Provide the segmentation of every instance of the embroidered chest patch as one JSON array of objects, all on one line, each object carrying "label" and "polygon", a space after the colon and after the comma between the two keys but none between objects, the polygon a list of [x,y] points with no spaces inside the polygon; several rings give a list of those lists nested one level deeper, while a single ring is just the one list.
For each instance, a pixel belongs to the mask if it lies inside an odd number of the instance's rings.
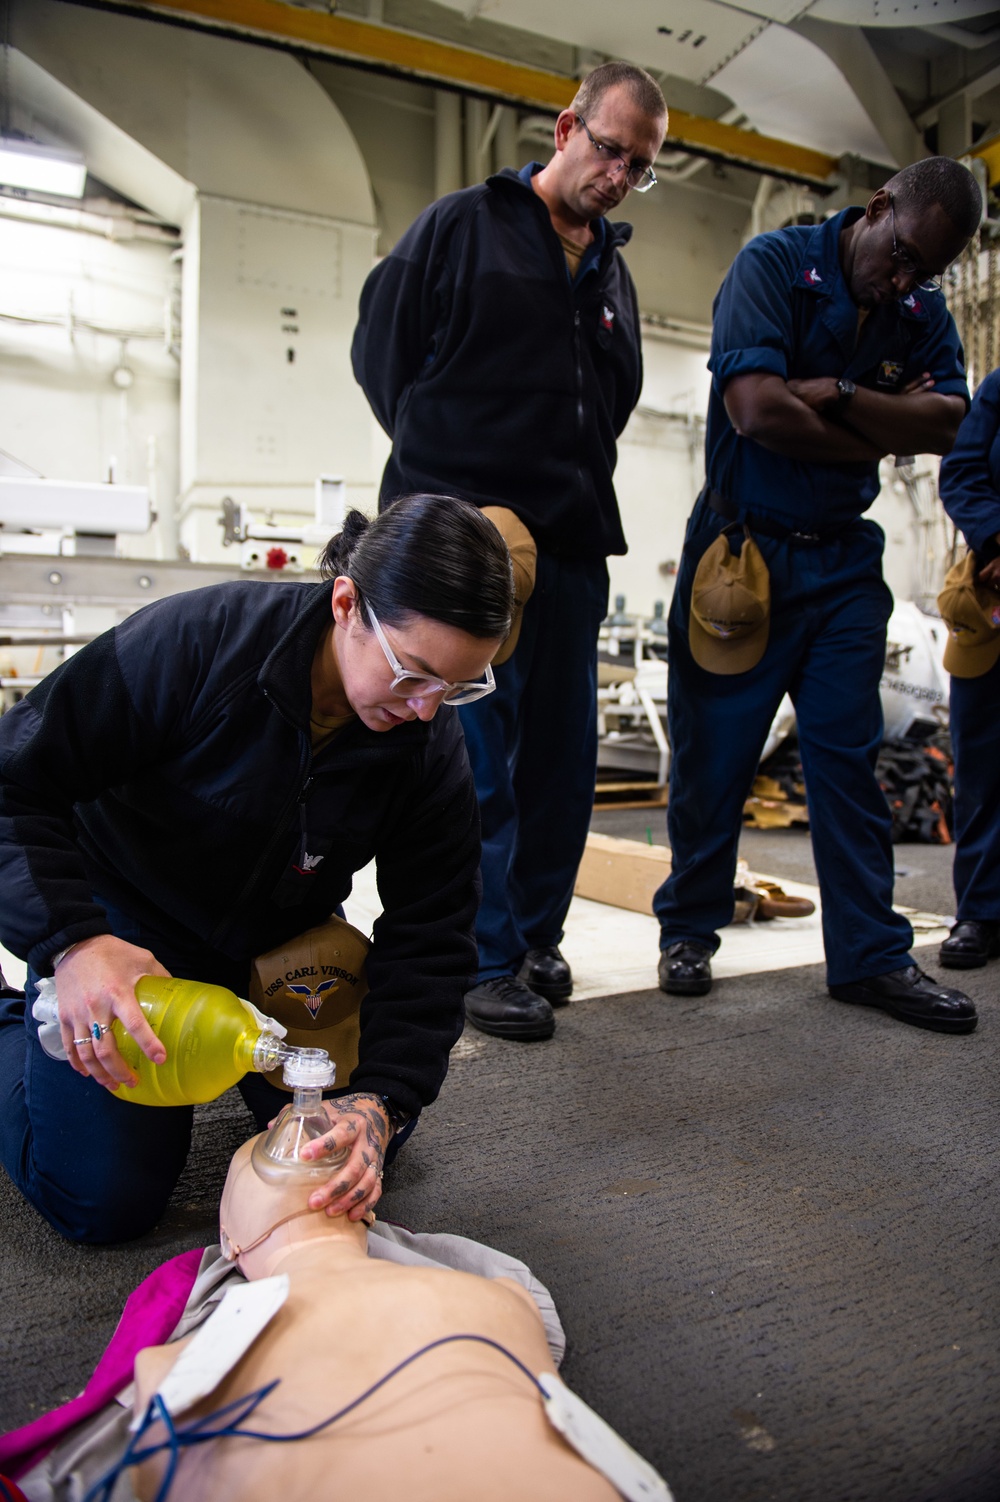
[{"label": "embroidered chest patch", "polygon": [[896,387],[902,378],[904,366],[902,361],[887,359],[880,362],[876,381],[877,385],[883,387]]}]

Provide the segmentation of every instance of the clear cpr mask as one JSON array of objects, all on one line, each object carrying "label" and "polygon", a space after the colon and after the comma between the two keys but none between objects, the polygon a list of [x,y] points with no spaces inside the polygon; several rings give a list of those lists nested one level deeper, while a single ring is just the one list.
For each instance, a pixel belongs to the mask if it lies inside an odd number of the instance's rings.
[{"label": "clear cpr mask", "polygon": [[[331,1177],[350,1155],[350,1147],[345,1147],[316,1159],[303,1159],[302,1150],[307,1144],[329,1135],[332,1124],[323,1107],[323,1092],[335,1082],[336,1067],[325,1049],[300,1048],[284,1062],[283,1083],[293,1091],[291,1102],[283,1108],[266,1134],[257,1138],[251,1151],[250,1161],[257,1178],[276,1189],[302,1186],[305,1193]],[[319,1213],[305,1206],[274,1221],[252,1240],[239,1245],[224,1225],[220,1225],[220,1243],[226,1261],[236,1261],[240,1255],[258,1247],[278,1228],[299,1217]]]}]

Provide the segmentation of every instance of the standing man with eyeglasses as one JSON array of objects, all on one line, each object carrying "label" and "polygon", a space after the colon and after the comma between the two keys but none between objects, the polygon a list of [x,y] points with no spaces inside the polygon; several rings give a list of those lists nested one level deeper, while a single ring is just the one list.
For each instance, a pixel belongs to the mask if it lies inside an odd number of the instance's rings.
[{"label": "standing man with eyeglasses", "polygon": [[513,1040],[548,1038],[556,1027],[552,1007],[569,1001],[572,974],[558,947],[589,825],[596,767],[596,653],[598,628],[607,611],[607,556],[627,550],[613,485],[617,440],[639,397],[642,375],[636,290],[620,253],[632,227],[606,221],[629,193],[654,187],[653,163],[664,139],[668,112],[658,85],[642,69],[617,61],[597,67],[556,120],[551,161],[497,173],[483,184],[445,196],[426,210],[367,279],[352,351],[355,374],[394,446],[381,483],[380,506],[407,490],[430,488],[454,493],[482,507],[505,507],[530,533],[537,548],[536,577],[514,651],[496,667],[497,692],[463,719],[483,820],[483,900],[477,927],[480,966],[477,985],[466,995],[466,1015],[481,1030]]},{"label": "standing man with eyeglasses", "polygon": [[[733,913],[733,882],[742,811],[772,719],[785,692],[794,700],[822,905],[828,989],[835,999],[885,1010],[901,1021],[942,1032],[969,1033],[977,1023],[969,998],[923,974],[911,959],[912,929],[892,907],[894,877],[888,808],[874,774],[883,727],[879,690],[892,597],[882,578],[883,533],[863,515],[879,493],[879,460],[887,454],[948,453],[969,401],[962,348],[936,279],[963,250],[981,221],[982,199],[973,175],[949,158],[930,158],[901,170],[862,209],[850,208],[815,227],[798,226],[758,236],[740,252],[716,297],[710,367],[713,376],[706,440],[707,483],[691,517],[670,616],[668,711],[672,755],[668,824],[673,870],[653,901],[661,926],[660,987],[674,996],[705,995],[712,985],[710,960]],[[770,617],[759,588],[754,644],[746,641],[747,622],[719,602],[718,573],[737,550],[747,551],[747,527],[769,573]]]}]

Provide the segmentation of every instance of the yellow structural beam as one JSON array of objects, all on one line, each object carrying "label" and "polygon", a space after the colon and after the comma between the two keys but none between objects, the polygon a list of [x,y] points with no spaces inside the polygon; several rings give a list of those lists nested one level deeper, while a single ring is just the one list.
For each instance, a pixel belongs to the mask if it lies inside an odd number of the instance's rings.
[{"label": "yellow structural beam", "polygon": [[778,139],[762,135],[706,117],[691,115],[676,109],[671,109],[667,140],[671,144],[717,155],[731,161],[739,161],[757,169],[824,183],[838,167],[838,160],[825,154]]},{"label": "yellow structural beam", "polygon": [[[180,19],[260,40],[368,65],[511,102],[556,110],[567,107],[576,89],[577,80],[382,25],[289,5],[277,0],[137,0],[103,0],[104,6]],[[677,110],[671,110],[667,144],[746,165],[756,170],[823,184],[836,169],[837,159],[801,146]]]}]

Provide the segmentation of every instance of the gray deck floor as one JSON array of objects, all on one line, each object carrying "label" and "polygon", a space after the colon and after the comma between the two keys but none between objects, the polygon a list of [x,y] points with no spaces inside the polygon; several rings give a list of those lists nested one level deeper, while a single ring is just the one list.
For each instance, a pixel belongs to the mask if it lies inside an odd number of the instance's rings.
[{"label": "gray deck floor", "polygon": [[[663,1472],[680,1502],[995,1502],[1000,1495],[1000,1265],[997,1202],[999,963],[964,977],[983,1018],[971,1037],[945,1038],[827,998],[821,966],[721,981],[709,997],[685,1001],[647,992],[570,1004],[551,1043],[515,1046],[469,1031],[460,1044],[441,1098],[386,1179],[385,1215],[416,1228],[463,1232],[525,1258],[554,1292],[570,1337],[565,1378]],[[251,1127],[237,1094],[200,1110],[194,1153],[162,1228],[139,1243],[112,1249],[73,1248],[58,1240],[4,1180],[0,1185],[0,1262],[4,1290],[0,1409],[6,1426],[25,1421],[78,1391],[113,1328],[127,1291],[160,1260],[213,1239],[215,1210],[229,1155]],[[950,851],[934,847],[899,847],[897,897],[911,906],[950,912]],[[754,867],[809,881],[808,835],[747,833],[744,852]],[[629,815],[597,815],[594,827],[629,835]]]}]

